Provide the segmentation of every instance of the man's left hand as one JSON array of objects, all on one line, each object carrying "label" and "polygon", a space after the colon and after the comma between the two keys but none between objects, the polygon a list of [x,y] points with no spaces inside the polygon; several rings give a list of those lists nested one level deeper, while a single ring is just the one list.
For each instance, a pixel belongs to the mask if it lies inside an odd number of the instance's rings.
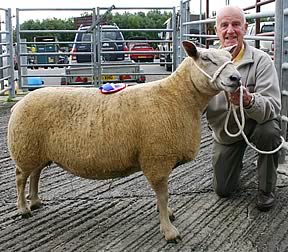
[{"label": "man's left hand", "polygon": [[[232,104],[239,106],[240,104],[240,88],[238,88],[235,92],[231,93],[229,93],[229,99]],[[243,106],[246,107],[250,105],[252,98],[253,95],[244,87],[243,88]]]}]

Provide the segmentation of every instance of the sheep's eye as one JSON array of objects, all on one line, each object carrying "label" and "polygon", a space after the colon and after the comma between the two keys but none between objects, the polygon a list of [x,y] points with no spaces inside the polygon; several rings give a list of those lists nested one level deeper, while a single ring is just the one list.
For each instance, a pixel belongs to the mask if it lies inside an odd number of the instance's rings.
[{"label": "sheep's eye", "polygon": [[203,61],[208,62],[208,61],[214,63],[212,64],[217,65],[217,63],[213,61],[213,60],[206,56],[203,56],[201,57]]},{"label": "sheep's eye", "polygon": [[210,59],[206,56],[202,56],[202,58],[201,56],[202,60],[206,61],[210,61]]}]

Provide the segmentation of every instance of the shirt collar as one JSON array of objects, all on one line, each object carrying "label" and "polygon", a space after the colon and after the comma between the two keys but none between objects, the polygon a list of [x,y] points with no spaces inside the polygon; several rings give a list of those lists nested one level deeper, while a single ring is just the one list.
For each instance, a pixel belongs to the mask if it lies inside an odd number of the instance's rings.
[{"label": "shirt collar", "polygon": [[237,65],[242,58],[243,58],[245,50],[245,46],[243,42],[241,50],[239,52],[233,60],[233,63]]}]

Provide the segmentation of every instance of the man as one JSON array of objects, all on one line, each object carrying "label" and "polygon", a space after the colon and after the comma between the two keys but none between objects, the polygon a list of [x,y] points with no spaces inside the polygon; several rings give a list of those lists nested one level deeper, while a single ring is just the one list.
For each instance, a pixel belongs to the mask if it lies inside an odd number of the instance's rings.
[{"label": "man", "polygon": [[[248,24],[246,23],[244,13],[239,7],[233,6],[226,6],[217,12],[215,31],[219,38],[222,47],[226,47],[235,46],[232,56],[233,60],[242,76],[243,94],[243,99],[245,118],[245,127],[244,131],[249,140],[259,149],[265,151],[271,151],[278,147],[281,143],[280,134],[279,117],[281,106],[281,99],[277,74],[273,63],[270,57],[264,52],[248,45],[244,40]],[[225,133],[224,126],[225,119],[227,115],[229,104],[239,105],[239,90],[229,95],[222,92],[210,101],[207,110],[207,119],[213,131],[214,142],[213,149],[214,188],[216,193],[222,197],[227,197],[236,189],[239,183],[240,172],[243,166],[242,162],[244,153],[247,145],[242,136],[234,137],[230,137]],[[258,192],[256,205],[260,211],[267,211],[275,205],[275,190],[277,177],[278,153],[267,155],[259,154],[257,162],[258,178]],[[235,120],[231,117],[228,124],[228,130],[233,133],[239,132]]]}]

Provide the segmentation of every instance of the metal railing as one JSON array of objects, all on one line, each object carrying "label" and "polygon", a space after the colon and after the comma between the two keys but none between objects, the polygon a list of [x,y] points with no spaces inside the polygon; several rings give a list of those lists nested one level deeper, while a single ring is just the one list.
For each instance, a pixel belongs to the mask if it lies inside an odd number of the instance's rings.
[{"label": "metal railing", "polygon": [[[108,63],[102,60],[108,54],[124,54],[128,56],[134,53],[131,51],[109,51],[103,50],[102,44],[103,44],[101,33],[108,31],[97,24],[101,21],[101,17],[108,11],[117,10],[153,10],[157,9],[162,10],[170,10],[172,14],[173,25],[172,29],[124,29],[120,27],[117,31],[120,32],[136,31],[147,32],[168,32],[172,34],[172,38],[168,40],[164,40],[156,38],[152,40],[137,40],[131,41],[124,38],[123,43],[132,42],[159,43],[172,43],[173,45],[172,49],[168,51],[154,51],[153,55],[168,54],[174,55],[171,59],[176,59],[177,38],[176,33],[176,21],[174,22],[176,14],[175,7],[159,8],[133,7],[117,8],[115,6],[108,8],[100,8],[102,7],[87,9],[63,9],[59,8],[45,9],[16,9],[16,28],[17,46],[16,50],[17,54],[18,70],[18,76],[19,88],[24,89],[28,87],[27,82],[27,78],[32,77],[56,77],[60,75],[56,74],[52,74],[44,73],[35,75],[31,70],[28,74],[27,68],[45,68],[60,67],[56,62],[43,64],[36,61],[32,65],[27,62],[27,58],[31,57],[38,58],[42,56],[45,57],[54,57],[56,58],[61,55],[64,55],[70,58],[79,55],[83,55],[91,57],[91,62],[79,63],[75,64],[75,62],[69,61],[69,63],[61,64],[61,67],[71,68],[74,67],[86,67],[87,72],[82,77],[89,77],[92,81],[92,86],[98,86],[103,82],[102,77],[109,74],[113,75],[113,72],[107,72],[109,67],[115,65],[123,66],[124,65],[129,65],[126,60],[126,62],[117,61]],[[20,18],[23,12],[36,11],[68,11],[84,11],[92,15],[92,25],[85,30],[81,30],[77,29],[73,30],[24,30],[20,28]],[[58,41],[50,42],[49,44],[58,46],[70,44],[74,45],[88,43],[92,51],[82,52],[75,52],[71,51],[67,52],[38,52],[28,52],[26,47],[33,46],[38,46],[45,45],[45,42],[27,41],[23,40],[24,34],[32,34],[32,33],[36,35],[42,33],[51,34],[72,33],[76,35],[82,33],[91,33],[91,42],[75,41]],[[149,65],[160,64],[155,62],[144,63],[130,62],[130,65],[141,67],[140,65]],[[76,75],[70,74],[68,70],[68,74],[62,74],[61,77],[68,78],[76,77]],[[173,70],[175,70],[177,65],[175,60],[172,61],[165,64],[172,65]],[[145,72],[145,75],[156,75],[161,73]],[[133,76],[134,72],[125,72],[124,74]],[[137,52],[137,54],[147,54],[150,52]],[[109,31],[115,31],[117,30],[109,29]],[[120,42],[112,40],[109,42]]]},{"label": "metal railing", "polygon": [[[0,84],[1,88],[0,91],[0,95],[5,95],[8,91],[10,99],[15,97],[14,71],[13,66],[14,65],[13,60],[14,58],[13,41],[12,18],[11,9],[4,9],[0,8]],[[5,19],[1,19],[2,16]]]},{"label": "metal railing", "polygon": [[[275,13],[275,17],[276,21],[275,26],[275,66],[278,74],[280,85],[282,97],[282,108],[281,112],[282,118],[282,133],[283,137],[287,140],[287,129],[288,117],[287,119],[288,111],[288,53],[287,55],[288,49],[288,25],[287,27],[288,19],[288,0],[276,0]],[[282,149],[279,162],[284,164],[285,160],[285,156],[286,152]]]},{"label": "metal railing", "polygon": [[[18,82],[19,88],[24,90],[28,88],[28,78],[31,77],[49,77],[47,78],[59,77],[59,74],[44,73],[42,74],[36,74],[32,72],[28,73],[28,68],[38,69],[39,68],[43,68],[45,69],[57,67],[68,67],[71,63],[58,65],[58,60],[59,56],[63,56],[67,57],[73,54],[73,52],[60,52],[58,47],[66,46],[75,42],[73,41],[57,41],[57,35],[65,33],[70,33],[75,34],[79,32],[77,29],[71,30],[22,30],[20,24],[21,14],[29,12],[66,12],[68,11],[76,13],[85,12],[95,17],[96,15],[95,8],[27,8],[16,8],[16,37],[17,43],[16,52],[16,56],[18,64]],[[55,37],[55,41],[51,41],[47,42],[43,41],[36,41],[35,38],[37,34],[51,34],[52,32]],[[31,34],[35,34],[34,41],[27,41],[23,38],[23,34]],[[36,52],[28,52],[26,48],[30,46],[36,47]],[[33,64],[29,64],[28,59],[29,57],[33,57],[34,61]],[[46,46],[48,46],[51,45],[51,51],[46,52]],[[93,69],[92,63],[85,64]]]}]

